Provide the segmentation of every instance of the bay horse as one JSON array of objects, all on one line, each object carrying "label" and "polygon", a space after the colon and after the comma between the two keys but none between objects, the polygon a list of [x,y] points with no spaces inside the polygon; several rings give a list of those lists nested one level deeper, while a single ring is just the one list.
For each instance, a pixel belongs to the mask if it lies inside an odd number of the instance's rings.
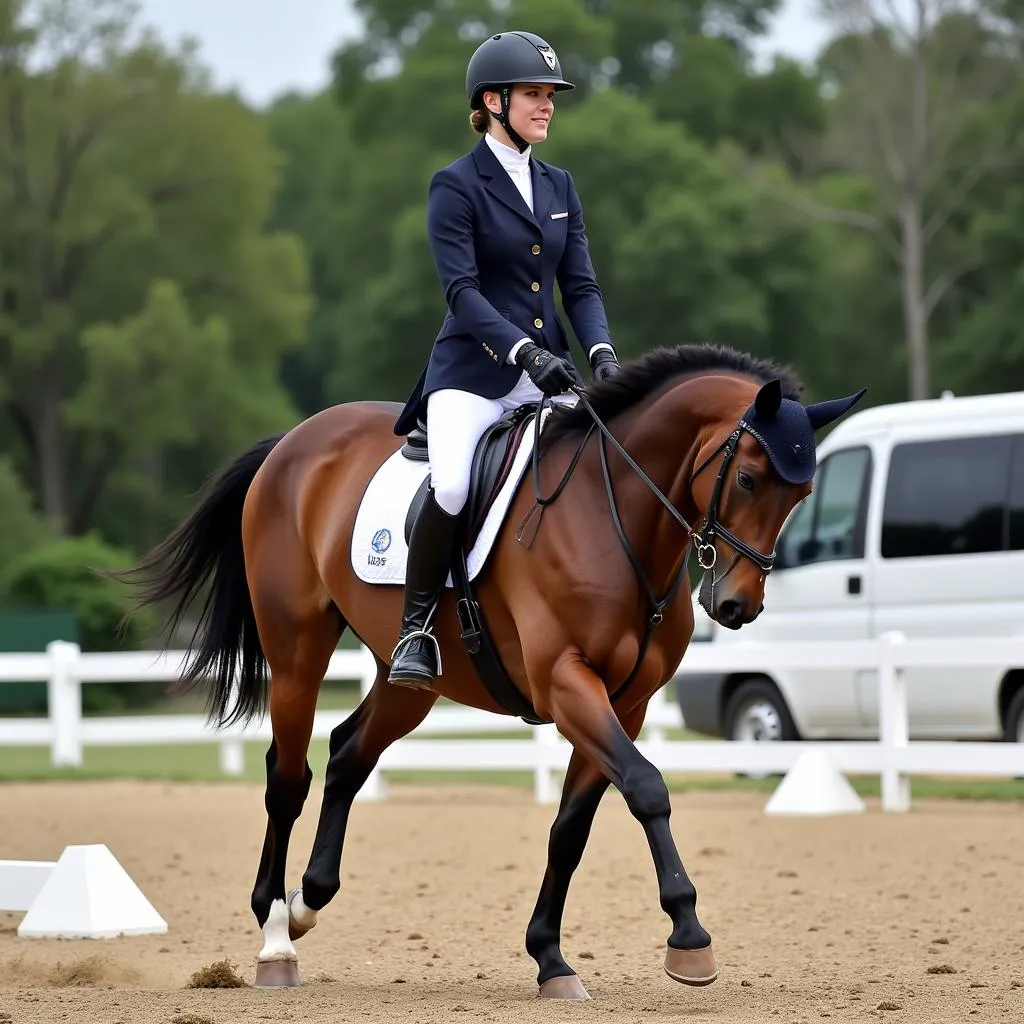
[{"label": "bay horse", "polygon": [[[477,586],[480,606],[507,674],[540,721],[552,722],[573,747],[549,841],[547,866],[525,938],[542,998],[587,999],[588,992],[559,949],[563,907],[603,793],[613,783],[646,834],[656,869],[661,906],[672,922],[663,967],[672,979],[690,985],[708,985],[719,976],[710,935],[697,918],[696,895],[669,830],[670,799],[662,774],[635,746],[651,696],[669,680],[686,650],[695,622],[685,574],[691,549],[705,572],[699,600],[714,620],[735,630],[759,615],[779,531],[795,505],[809,494],[816,461],[814,432],[845,413],[865,393],[805,407],[797,400],[803,386],[791,371],[725,347],[682,346],[651,351],[605,381],[578,389],[575,408],[551,408],[533,448],[533,488],[520,481]],[[342,850],[353,800],[386,748],[418,727],[440,695],[460,704],[507,714],[486,689],[462,643],[452,590],[444,591],[436,609],[436,633],[445,661],[434,691],[412,690],[386,682],[401,615],[402,587],[366,584],[351,569],[350,542],[360,502],[374,473],[403,443],[393,432],[399,405],[365,400],[330,407],[244,453],[212,480],[182,524],[122,578],[141,587],[140,604],[170,607],[168,636],[200,593],[205,591],[181,684],[206,686],[210,713],[221,724],[249,720],[269,709],[273,737],[266,755],[266,833],[250,904],[265,943],[257,957],[257,986],[300,985],[295,941],[316,924],[318,914],[339,891]],[[319,825],[300,887],[285,891],[288,841],[312,783],[307,754],[318,694],[329,661],[346,626],[374,654],[377,680],[357,708],[331,731]]]}]

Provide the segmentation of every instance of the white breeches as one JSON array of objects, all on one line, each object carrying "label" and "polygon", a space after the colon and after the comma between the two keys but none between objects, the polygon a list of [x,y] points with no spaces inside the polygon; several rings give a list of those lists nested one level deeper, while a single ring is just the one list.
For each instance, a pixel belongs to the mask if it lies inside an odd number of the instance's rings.
[{"label": "white breeches", "polygon": [[[451,516],[462,511],[468,497],[472,461],[478,442],[488,428],[504,414],[522,405],[540,401],[541,393],[524,371],[513,390],[499,399],[488,399],[469,392],[452,389],[443,389],[430,393],[427,402],[427,430],[428,454],[432,485],[437,503]],[[574,394],[567,393],[553,397],[552,403],[574,405],[578,400]]]}]

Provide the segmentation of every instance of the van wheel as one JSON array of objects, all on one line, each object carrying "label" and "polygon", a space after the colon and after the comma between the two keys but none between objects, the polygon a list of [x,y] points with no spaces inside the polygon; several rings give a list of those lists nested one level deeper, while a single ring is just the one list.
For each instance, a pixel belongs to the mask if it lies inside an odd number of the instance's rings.
[{"label": "van wheel", "polygon": [[[797,732],[785,701],[772,681],[766,677],[753,677],[742,682],[732,694],[727,702],[723,724],[723,734],[726,739],[736,741],[772,742],[798,739]],[[773,777],[773,773],[750,772],[746,773],[737,773],[737,777],[757,780]]]},{"label": "van wheel", "polygon": [[1004,730],[1004,739],[1009,742],[1015,742],[1024,743],[1024,686],[1016,694],[1010,703],[1006,716]]},{"label": "van wheel", "polygon": [[798,740],[797,731],[785,701],[774,684],[764,676],[745,680],[730,696],[725,709],[723,727],[723,734],[728,740],[741,741],[772,742]]}]

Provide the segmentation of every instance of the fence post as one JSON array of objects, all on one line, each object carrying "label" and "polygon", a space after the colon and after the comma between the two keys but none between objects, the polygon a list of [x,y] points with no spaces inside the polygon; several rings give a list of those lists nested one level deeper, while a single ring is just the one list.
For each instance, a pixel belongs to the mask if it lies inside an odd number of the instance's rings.
[{"label": "fence post", "polygon": [[535,801],[540,804],[555,804],[559,798],[559,788],[555,782],[553,768],[549,760],[550,751],[558,745],[558,732],[555,724],[533,725],[536,754],[534,773]]},{"label": "fence post", "polygon": [[[387,791],[386,782],[379,767],[375,766],[356,795],[355,801],[380,801],[386,798]],[[360,670],[360,696],[363,700],[369,693],[373,686],[376,679],[377,669],[376,663],[370,651],[365,645],[361,645],[360,650],[363,659],[363,663]]]},{"label": "fence post", "polygon": [[51,662],[50,677],[47,684],[49,717],[52,729],[51,748],[51,765],[55,767],[67,766],[81,767],[83,759],[81,732],[82,705],[81,694],[81,684],[76,671],[76,664],[81,652],[77,643],[55,640],[46,645]]},{"label": "fence post", "polygon": [[879,668],[879,703],[882,770],[881,775],[881,799],[883,811],[904,812],[910,808],[910,778],[899,769],[900,755],[908,746],[909,732],[905,670],[900,661],[899,647],[907,640],[903,632],[891,631],[881,635],[881,654]]},{"label": "fence post", "polygon": [[237,777],[244,774],[245,766],[245,755],[244,744],[241,738],[232,737],[223,739],[219,745],[219,770],[224,774]]},{"label": "fence post", "polygon": [[647,715],[651,716],[653,712],[654,720],[652,724],[645,724],[646,737],[651,744],[657,745],[665,742],[666,737],[665,729],[660,720],[668,704],[664,686],[657,690],[652,695],[648,704]]},{"label": "fence post", "polygon": [[[219,770],[224,774],[239,777],[244,774],[245,760],[244,746],[241,737],[228,732],[218,745]],[[231,682],[230,693],[227,706],[232,709],[237,703],[239,692],[239,671],[236,669]]]}]

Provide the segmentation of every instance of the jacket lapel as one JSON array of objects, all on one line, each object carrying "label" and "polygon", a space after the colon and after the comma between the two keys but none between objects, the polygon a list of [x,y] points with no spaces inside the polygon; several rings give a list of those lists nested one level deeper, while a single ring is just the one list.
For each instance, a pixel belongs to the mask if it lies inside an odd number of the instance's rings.
[{"label": "jacket lapel", "polygon": [[531,159],[531,175],[532,179],[534,216],[542,228],[554,202],[555,192],[546,168],[535,159]]},{"label": "jacket lapel", "polygon": [[[488,191],[514,212],[534,226],[539,226],[539,221],[530,210],[516,186],[488,146],[485,140],[481,139],[474,151],[474,158],[479,172],[485,180]],[[534,171],[533,178],[535,190],[537,175]],[[534,208],[538,208],[535,195]]]}]

